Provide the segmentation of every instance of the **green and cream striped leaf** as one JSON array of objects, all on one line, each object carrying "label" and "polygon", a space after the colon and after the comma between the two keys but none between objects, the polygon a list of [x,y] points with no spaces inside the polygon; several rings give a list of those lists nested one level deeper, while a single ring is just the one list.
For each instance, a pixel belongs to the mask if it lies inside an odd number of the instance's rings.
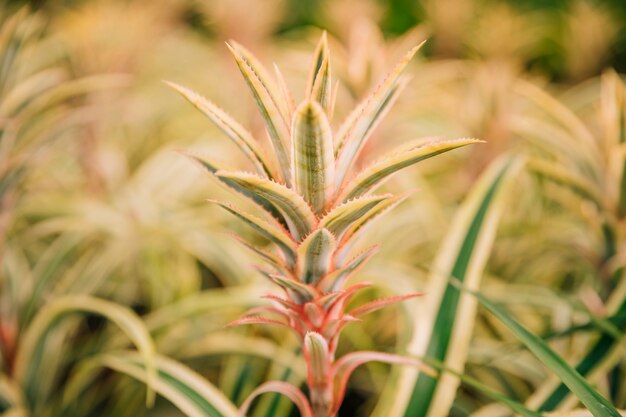
[{"label": "green and cream striped leaf", "polygon": [[279,211],[285,220],[292,235],[295,240],[299,241],[311,232],[317,223],[317,219],[309,206],[301,196],[292,190],[276,182],[249,173],[239,172],[218,171],[214,174],[221,180],[236,184],[239,187],[244,189],[261,199],[268,201]]},{"label": "green and cream striped leaf", "polygon": [[315,50],[313,60],[313,64],[309,73],[307,84],[307,94],[310,100],[317,101],[330,117],[331,101],[332,94],[331,87],[330,51],[328,45],[327,33],[324,32]]},{"label": "green and cream striped leaf", "polygon": [[348,117],[339,130],[336,138],[337,160],[337,186],[341,185],[348,171],[374,128],[388,109],[401,90],[402,82],[399,81],[401,74],[423,43],[409,51],[384,80]]},{"label": "green and cream striped leaf", "polygon": [[267,274],[268,277],[279,286],[290,292],[292,296],[299,304],[303,304],[316,298],[318,294],[314,287],[291,278],[288,278],[278,274]]},{"label": "green and cream striped leaf", "polygon": [[291,165],[290,156],[287,150],[291,148],[290,141],[288,119],[285,115],[288,107],[279,100],[279,94],[268,73],[253,55],[243,47],[235,42],[231,42],[228,46],[235,59],[240,70],[254,97],[258,108],[262,115],[283,175],[283,179],[287,185],[291,185]]},{"label": "green and cream striped leaf", "polygon": [[468,138],[463,139],[443,140],[434,140],[422,143],[407,150],[401,151],[393,151],[370,166],[366,168],[347,184],[344,191],[340,195],[337,201],[345,201],[359,197],[371,191],[385,180],[398,171],[424,160],[457,148],[468,145],[483,142],[479,140]]},{"label": "green and cream striped leaf", "polygon": [[537,159],[533,159],[528,162],[528,168],[533,171],[560,185],[568,188],[578,194],[594,203],[600,209],[604,209],[604,204],[603,197],[596,191],[597,187],[586,178],[579,175],[570,169],[568,169],[556,163]]},{"label": "green and cream striped leaf", "polygon": [[513,400],[506,395],[496,391],[474,378],[463,373],[458,372],[446,367],[440,362],[427,358],[423,358],[424,362],[433,367],[443,372],[449,373],[458,378],[466,385],[476,389],[489,398],[506,406],[521,416],[526,417],[541,417],[544,415],[528,408],[525,405]]},{"label": "green and cream striped leaf", "polygon": [[240,243],[245,247],[259,256],[263,259],[278,272],[286,274],[290,273],[286,267],[292,267],[296,264],[289,265],[289,260],[286,262],[278,255],[271,251],[267,251],[256,245],[248,242],[240,236],[233,234],[233,238]]},{"label": "green and cream striped leaf", "polygon": [[137,347],[141,355],[141,359],[145,364],[143,374],[148,386],[147,404],[152,404],[154,400],[154,385],[156,376],[155,357],[156,353],[154,344],[146,327],[139,317],[127,307],[108,301],[85,295],[70,295],[58,298],[43,307],[37,314],[22,335],[15,361],[15,376],[22,386],[28,401],[35,401],[38,397],[37,380],[40,376],[39,372],[45,361],[45,345],[47,336],[62,319],[74,313],[96,314],[106,318],[116,324]]},{"label": "green and cream striped leaf", "polygon": [[470,290],[457,281],[452,282],[470,295],[476,298],[480,303],[484,307],[495,316],[512,331],[519,340],[545,365],[560,378],[563,383],[572,391],[594,416],[620,417],[621,415],[610,402],[597,391],[573,368],[560,356],[555,352],[539,337],[525,327],[504,310],[479,292]]},{"label": "green and cream striped leaf", "polygon": [[309,204],[316,214],[321,215],[332,198],[334,191],[334,173],[335,163],[333,153],[332,136],[330,124],[321,106],[313,101],[308,101],[301,104],[296,111],[293,127],[292,138],[294,145],[294,164],[295,184],[298,191]]},{"label": "green and cream striped leaf", "polygon": [[339,240],[346,230],[356,222],[365,216],[379,204],[383,202],[394,198],[392,194],[381,195],[365,196],[344,203],[334,208],[320,220],[320,226],[327,229]]},{"label": "green and cream striped leaf", "polygon": [[300,279],[304,282],[315,286],[321,278],[327,274],[331,266],[332,257],[337,245],[336,240],[331,232],[326,229],[322,228],[311,233],[299,246],[297,250],[298,256],[298,272]]},{"label": "green and cream striped leaf", "polygon": [[323,278],[319,286],[324,293],[327,293],[339,290],[350,276],[357,271],[376,253],[377,253],[381,245],[374,245],[365,249],[356,255],[345,264],[340,266],[334,271]]},{"label": "green and cream striped leaf", "polygon": [[230,213],[241,219],[262,236],[278,246],[285,258],[289,267],[293,267],[295,264],[296,244],[286,230],[285,230],[278,224],[273,224],[255,216],[247,213],[229,204],[213,200],[208,200],[218,205]]},{"label": "green and cream striped leaf", "polygon": [[[158,373],[154,386],[156,391],[174,405],[188,417],[240,417],[238,410],[214,385],[191,369],[173,360],[158,355],[156,362]],[[119,352],[121,353],[102,356],[99,360],[101,365],[130,376],[145,383],[145,368],[137,355],[129,352]]]},{"label": "green and cream striped leaf", "polygon": [[309,395],[312,410],[315,416],[331,416],[329,408],[333,405],[329,403],[329,398],[327,398],[325,390],[332,377],[331,370],[332,359],[326,338],[320,334],[315,332],[308,332],[304,339],[303,349],[308,371],[308,385],[310,390]]},{"label": "green and cream striped leaf", "polygon": [[[449,284],[447,277],[452,276],[457,278],[470,288],[478,288],[486,262],[490,253],[498,222],[504,207],[506,192],[511,187],[512,179],[521,172],[522,161],[505,155],[494,162],[483,175],[455,216],[448,233],[434,263],[428,285],[424,292],[429,295],[423,299],[426,305],[421,308],[415,321],[413,337],[408,349],[411,354],[439,361],[452,370],[462,372],[467,357],[476,309],[476,302],[470,296],[462,296],[458,289]],[[421,417],[447,415],[454,400],[459,381],[452,373],[434,377],[404,369],[400,379],[400,389],[397,393],[397,399],[387,416]]]},{"label": "green and cream striped leaf", "polygon": [[342,252],[351,246],[350,241],[354,238],[375,220],[385,213],[389,211],[411,196],[414,192],[410,192],[395,196],[381,202],[366,214],[353,223],[353,224],[346,232],[342,238]]},{"label": "green and cream striped leaf", "polygon": [[296,106],[295,101],[292,94],[282,73],[278,66],[274,64],[275,75],[278,83],[279,90],[282,96],[282,100],[285,104],[286,112],[285,116],[288,124],[291,125],[291,120],[295,111]]},{"label": "green and cream striped leaf", "polygon": [[213,103],[199,94],[189,89],[178,84],[165,81],[166,84],[178,92],[206,116],[232,140],[252,162],[258,174],[267,176],[273,179],[276,178],[271,169],[270,165],[253,136],[241,125],[223,110]]},{"label": "green and cream striped leaf", "polygon": [[235,181],[215,175],[218,171],[231,171],[220,164],[202,157],[196,155],[185,153],[181,153],[190,158],[202,168],[221,182],[228,187],[244,195],[252,200],[266,211],[283,226],[287,228],[287,222],[280,212],[266,199],[261,197],[236,183]]}]

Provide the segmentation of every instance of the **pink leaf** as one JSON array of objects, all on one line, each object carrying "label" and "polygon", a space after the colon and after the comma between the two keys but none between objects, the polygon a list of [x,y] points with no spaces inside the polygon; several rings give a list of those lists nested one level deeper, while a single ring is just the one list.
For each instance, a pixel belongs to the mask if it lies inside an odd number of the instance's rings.
[{"label": "pink leaf", "polygon": [[383,308],[389,305],[424,295],[420,293],[413,293],[410,294],[381,298],[365,304],[357,308],[350,312],[350,314],[356,317],[360,317]]},{"label": "pink leaf", "polygon": [[229,323],[224,327],[227,328],[241,325],[254,324],[272,324],[281,326],[290,327],[287,323],[277,320],[269,319],[264,317],[258,316],[246,316]]},{"label": "pink leaf", "polygon": [[311,407],[307,398],[298,388],[288,383],[280,381],[271,381],[263,384],[251,393],[240,408],[239,413],[241,417],[245,416],[254,399],[260,395],[272,392],[282,394],[291,400],[298,408],[302,417],[314,417]]},{"label": "pink leaf", "polygon": [[359,366],[368,362],[374,361],[395,364],[400,364],[418,367],[430,374],[434,372],[432,368],[428,367],[418,360],[398,355],[379,352],[362,351],[348,354],[342,357],[335,363],[333,368],[334,378],[334,394],[333,416],[337,412],[343,400],[345,393],[348,380],[355,369]]}]

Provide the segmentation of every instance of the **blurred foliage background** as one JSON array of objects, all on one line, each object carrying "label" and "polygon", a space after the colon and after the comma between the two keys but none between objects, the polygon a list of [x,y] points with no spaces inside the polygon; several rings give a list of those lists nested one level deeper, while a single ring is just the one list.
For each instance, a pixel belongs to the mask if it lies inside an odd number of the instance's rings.
[{"label": "blurred foliage background", "polygon": [[[626,72],[626,3],[622,0],[388,0],[137,0],[3,1],[0,10],[0,416],[173,416],[184,415],[160,396],[153,407],[146,407],[146,385],[105,368],[110,353],[133,348],[148,356],[152,350],[185,364],[212,382],[237,405],[265,379],[286,378],[297,384],[303,376],[295,338],[271,327],[224,331],[223,326],[257,304],[268,286],[252,267],[256,256],[229,236],[229,232],[252,233],[243,224],[205,202],[228,194],[179,152],[193,152],[245,167],[244,161],[222,134],[160,81],[166,79],[187,85],[216,102],[262,138],[263,125],[223,42],[232,38],[252,50],[268,65],[275,61],[299,100],[314,46],[322,30],[329,31],[335,78],[341,81],[335,124],[376,84],[409,47],[429,39],[410,69],[411,82],[365,151],[364,161],[406,140],[424,136],[477,137],[488,143],[429,161],[386,184],[391,189],[420,189],[384,221],[367,231],[366,243],[385,242],[381,251],[361,274],[378,285],[368,297],[427,289],[433,265],[455,214],[486,167],[502,155],[517,154],[531,162],[514,179],[479,288],[502,305],[591,381],[617,408],[626,408],[626,364],[622,342],[626,319],[626,206],[624,85],[620,73]],[[559,381],[486,311],[477,307],[472,339],[467,344],[465,373],[519,402],[544,412],[582,408],[579,402],[559,386]],[[400,309],[385,311],[347,330],[341,350],[370,349],[405,351],[424,305],[420,299]],[[340,416],[390,415],[398,373],[383,365],[369,365],[356,373]],[[504,416],[512,413],[471,384],[461,383],[448,416]],[[254,408],[253,417],[267,416],[275,398],[266,397]],[[279,403],[275,416],[298,415],[285,403]]]}]

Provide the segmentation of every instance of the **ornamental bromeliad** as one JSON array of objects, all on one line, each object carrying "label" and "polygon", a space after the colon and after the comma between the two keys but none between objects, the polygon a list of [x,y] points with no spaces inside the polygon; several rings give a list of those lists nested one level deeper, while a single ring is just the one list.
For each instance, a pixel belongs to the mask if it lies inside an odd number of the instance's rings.
[{"label": "ornamental bromeliad", "polygon": [[479,141],[475,139],[421,140],[404,145],[379,159],[359,172],[354,172],[355,162],[372,132],[407,83],[401,74],[419,48],[413,48],[379,85],[348,116],[334,133],[331,127],[337,88],[332,88],[328,41],[324,33],[315,51],[303,101],[297,107],[278,68],[274,79],[252,54],[233,41],[228,45],[263,117],[271,145],[265,148],[243,127],[216,105],[192,91],[176,84],[168,83],[201,111],[231,139],[250,160],[253,172],[233,171],[201,158],[195,158],[219,181],[255,202],[262,217],[246,213],[226,203],[215,203],[240,218],[273,244],[272,252],[243,242],[265,260],[268,267],[260,272],[284,291],[285,296],[266,295],[272,306],[256,309],[230,325],[262,323],[285,326],[296,332],[302,341],[308,375],[308,397],[296,387],[281,381],[267,382],[254,391],[240,409],[243,416],[255,397],[266,392],[279,392],[293,400],[304,417],[335,417],[342,403],[348,379],[355,368],[369,360],[417,365],[416,361],[396,355],[378,352],[352,352],[336,360],[335,355],[341,330],[348,324],[387,305],[417,296],[413,294],[382,298],[346,312],[348,301],[360,290],[369,285],[363,283],[346,286],[346,281],[378,250],[376,245],[350,257],[355,239],[371,221],[403,200],[408,195],[374,194],[376,188],[397,171],[433,156]]}]

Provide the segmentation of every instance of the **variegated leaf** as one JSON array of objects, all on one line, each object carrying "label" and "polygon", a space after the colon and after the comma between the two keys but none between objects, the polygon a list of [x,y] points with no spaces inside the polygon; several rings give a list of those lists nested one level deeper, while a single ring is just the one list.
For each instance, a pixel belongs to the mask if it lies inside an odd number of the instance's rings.
[{"label": "variegated leaf", "polygon": [[290,235],[284,230],[278,224],[274,225],[253,215],[247,213],[226,203],[213,200],[209,200],[209,201],[218,205],[230,213],[241,219],[245,222],[265,238],[278,246],[284,255],[287,261],[287,264],[293,267],[295,260],[295,248],[296,246]]},{"label": "variegated leaf", "polygon": [[219,171],[214,174],[222,180],[231,182],[261,198],[266,200],[272,204],[281,214],[284,218],[294,239],[298,241],[310,233],[318,221],[308,205],[299,194],[288,188],[276,182],[259,177],[253,174],[238,172]]},{"label": "variegated leaf", "polygon": [[308,370],[308,380],[310,403],[315,416],[330,416],[335,414],[328,413],[332,406],[332,392],[328,391],[333,388],[329,383],[331,380],[331,368],[332,358],[327,340],[321,334],[313,332],[308,332],[305,337],[303,350]]},{"label": "variegated leaf", "polygon": [[215,175],[217,171],[226,171],[226,168],[217,163],[193,154],[183,153],[182,154],[190,158],[210,174],[212,175],[225,185],[251,199],[266,211],[284,227],[288,227],[287,223],[283,216],[267,199],[263,198],[239,185],[234,181],[227,178],[222,178]]},{"label": "variegated leaf", "polygon": [[319,288],[325,293],[339,290],[343,285],[345,281],[379,250],[380,245],[375,245],[367,248],[355,256],[343,266],[335,270],[335,271],[323,278],[319,284]]},{"label": "variegated leaf", "polygon": [[290,327],[288,324],[282,321],[268,318],[256,315],[252,315],[248,316],[245,316],[238,319],[227,324],[224,328],[234,327],[242,325],[257,324],[269,324],[281,326],[286,327]]},{"label": "variegated leaf", "polygon": [[263,118],[280,166],[283,175],[283,179],[287,185],[291,185],[291,174],[289,154],[287,150],[290,148],[289,128],[286,117],[287,105],[282,103],[279,99],[279,94],[267,72],[256,58],[242,46],[232,41],[228,46],[236,61],[239,68],[255,99],[258,108]]},{"label": "variegated leaf", "polygon": [[257,172],[270,178],[275,178],[269,163],[264,156],[256,141],[248,131],[219,107],[197,93],[187,88],[171,82],[164,82],[177,91],[192,104],[204,114],[230,138],[244,153],[253,163]]},{"label": "variegated leaf", "polygon": [[277,284],[289,292],[293,299],[301,305],[314,299],[319,295],[315,288],[309,285],[299,282],[294,279],[285,277],[277,274],[268,274],[269,278]]},{"label": "variegated leaf", "polygon": [[365,304],[358,307],[350,312],[350,316],[351,315],[358,318],[376,311],[381,309],[389,305],[404,301],[409,299],[418,297],[424,295],[420,293],[411,293],[413,294],[408,294],[381,298]]},{"label": "variegated leaf", "polygon": [[597,192],[597,186],[585,177],[578,175],[575,171],[569,170],[555,163],[535,159],[528,162],[528,168],[533,171],[541,175],[558,184],[569,188],[576,193],[591,201],[600,209],[604,209],[604,200],[602,195]]},{"label": "variegated leaf", "polygon": [[317,101],[328,114],[330,114],[331,100],[332,95],[331,88],[330,53],[328,46],[327,34],[324,32],[318,44],[314,54],[313,64],[310,71],[307,83],[307,93],[310,100]]},{"label": "variegated leaf", "polygon": [[306,396],[296,387],[286,382],[280,381],[271,381],[263,384],[253,391],[242,405],[240,409],[240,416],[245,417],[250,406],[255,398],[262,394],[272,392],[282,394],[291,400],[299,410],[302,417],[314,417],[313,412]]},{"label": "variegated leaf", "polygon": [[340,195],[338,201],[345,201],[359,197],[371,191],[383,181],[388,178],[393,174],[402,169],[429,158],[463,146],[483,142],[479,140],[468,138],[463,139],[445,140],[435,140],[420,144],[401,152],[393,151],[381,159],[362,171],[352,180],[347,185]]},{"label": "variegated leaf", "polygon": [[354,237],[374,220],[393,208],[409,197],[414,192],[410,192],[395,196],[381,202],[366,214],[356,221],[346,232],[343,237],[340,245],[342,248],[339,254],[340,258],[346,250],[351,246],[351,241]]},{"label": "variegated leaf", "polygon": [[336,207],[320,220],[320,226],[326,228],[339,240],[345,231],[363,216],[367,215],[372,209],[382,202],[393,198],[393,195],[389,194],[385,195],[366,196],[346,202]]},{"label": "variegated leaf", "polygon": [[309,235],[299,246],[297,250],[298,260],[298,271],[300,279],[307,284],[316,285],[321,278],[327,274],[331,266],[332,256],[336,247],[337,242],[333,235],[326,229],[322,228],[317,230]]},{"label": "variegated leaf", "polygon": [[289,265],[290,261],[289,260],[286,262],[277,255],[272,252],[263,249],[256,245],[250,243],[246,241],[241,237],[235,234],[232,234],[233,238],[242,245],[251,251],[255,253],[265,260],[269,264],[277,271],[281,273],[288,274],[289,272],[287,268],[291,268],[294,266],[291,260],[291,266]]},{"label": "variegated leaf", "polygon": [[362,104],[357,107],[341,127],[338,133],[336,146],[338,147],[337,158],[337,186],[341,185],[349,169],[371,133],[399,92],[402,83],[398,81],[401,74],[422,44],[410,50],[385,79]]},{"label": "variegated leaf", "polygon": [[275,75],[278,83],[279,90],[282,96],[282,101],[285,103],[286,111],[285,117],[288,124],[291,125],[291,119],[295,111],[295,101],[288,86],[284,77],[278,66],[274,64]]},{"label": "variegated leaf", "polygon": [[293,125],[292,138],[294,142],[294,171],[296,188],[318,215],[323,213],[334,192],[334,161],[332,145],[332,135],[330,126],[327,118],[319,104],[313,101],[308,101],[301,104],[297,110]]}]

